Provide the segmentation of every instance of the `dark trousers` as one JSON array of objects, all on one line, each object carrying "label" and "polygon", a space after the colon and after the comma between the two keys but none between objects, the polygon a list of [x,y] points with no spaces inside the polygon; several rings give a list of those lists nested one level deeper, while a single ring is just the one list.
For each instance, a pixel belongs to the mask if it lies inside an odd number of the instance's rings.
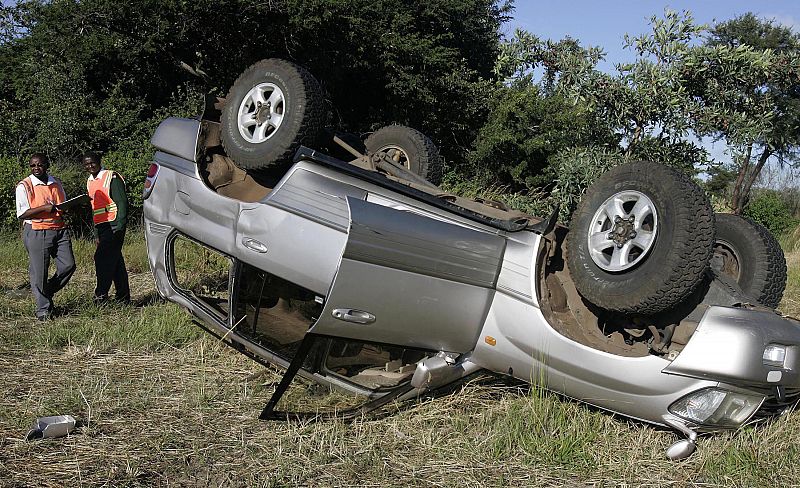
[{"label": "dark trousers", "polygon": [[130,292],[128,276],[122,252],[125,234],[125,229],[115,232],[108,223],[97,225],[97,247],[94,256],[97,283],[94,294],[96,298],[106,299],[113,281],[115,289],[115,298],[120,301],[130,301]]},{"label": "dark trousers", "polygon": [[[29,256],[29,274],[31,285],[31,289],[36,305],[36,317],[48,314],[53,308],[52,296],[68,283],[76,268],[69,232],[67,229],[52,230],[53,229],[35,230],[29,225],[24,225],[23,232],[23,241]],[[49,268],[51,258],[55,258],[56,268],[55,274],[48,279]]]}]

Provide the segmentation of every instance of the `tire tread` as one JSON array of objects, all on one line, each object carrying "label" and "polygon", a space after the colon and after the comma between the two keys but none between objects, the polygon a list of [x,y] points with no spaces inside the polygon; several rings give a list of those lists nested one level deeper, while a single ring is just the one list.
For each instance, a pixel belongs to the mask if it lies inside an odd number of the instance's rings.
[{"label": "tire tread", "polygon": [[[325,120],[325,112],[322,89],[319,83],[309,71],[297,64],[278,58],[268,58],[256,62],[239,75],[229,91],[227,98],[228,103],[232,103],[234,90],[245,82],[256,72],[273,69],[296,74],[300,79],[305,91],[300,101],[306,106],[296,134],[285,148],[267,159],[258,154],[241,154],[236,149],[235,145],[227,136],[227,130],[222,130],[222,145],[227,154],[232,157],[236,165],[244,169],[260,169],[282,164],[290,160],[301,145],[316,145]],[[225,119],[228,110],[223,110],[223,127],[225,124]]]},{"label": "tire tread", "polygon": [[[715,232],[714,212],[706,195],[701,188],[682,172],[656,163],[642,161],[624,164],[613,168],[600,177],[593,187],[613,186],[614,182],[632,172],[644,172],[657,175],[665,181],[672,180],[674,195],[680,195],[680,203],[675,205],[676,211],[675,220],[684,224],[676,226],[676,231],[672,240],[674,246],[666,258],[666,266],[658,278],[658,285],[652,290],[635,290],[623,295],[607,296],[597,282],[581,269],[581,264],[576,256],[579,252],[579,240],[585,237],[584,233],[571,234],[568,240],[568,264],[573,281],[581,294],[591,302],[608,310],[625,313],[651,315],[671,309],[688,298],[705,276],[713,251]],[[593,215],[595,209],[589,209],[585,196],[576,210],[573,222],[580,220],[580,215]]]}]

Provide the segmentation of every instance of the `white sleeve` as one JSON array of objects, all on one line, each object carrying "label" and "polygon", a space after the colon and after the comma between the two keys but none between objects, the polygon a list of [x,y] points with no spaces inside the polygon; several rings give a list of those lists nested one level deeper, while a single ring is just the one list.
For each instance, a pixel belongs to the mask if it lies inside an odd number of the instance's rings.
[{"label": "white sleeve", "polygon": [[16,215],[18,218],[26,211],[30,208],[28,200],[27,192],[22,184],[18,184],[16,188]]}]

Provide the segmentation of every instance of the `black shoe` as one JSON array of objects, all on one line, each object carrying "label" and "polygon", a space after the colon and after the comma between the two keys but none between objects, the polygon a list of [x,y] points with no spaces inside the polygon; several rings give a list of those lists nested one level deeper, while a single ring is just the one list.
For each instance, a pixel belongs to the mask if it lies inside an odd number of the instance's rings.
[{"label": "black shoe", "polygon": [[52,316],[49,312],[41,315],[37,315],[37,320],[41,322],[52,320]]},{"label": "black shoe", "polygon": [[100,296],[94,296],[93,301],[94,304],[99,306],[105,304],[109,301],[109,299],[107,295],[102,295]]}]

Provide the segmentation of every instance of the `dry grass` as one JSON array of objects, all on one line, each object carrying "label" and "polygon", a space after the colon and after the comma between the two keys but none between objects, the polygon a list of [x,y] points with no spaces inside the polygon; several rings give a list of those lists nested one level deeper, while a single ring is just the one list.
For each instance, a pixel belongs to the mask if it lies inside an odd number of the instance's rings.
[{"label": "dry grass", "polygon": [[[146,306],[97,309],[84,299],[93,282],[86,266],[58,301],[72,305],[66,316],[48,324],[32,321],[30,300],[0,297],[0,366],[4,386],[0,398],[0,486],[566,486],[790,486],[800,484],[800,415],[790,414],[772,422],[736,432],[700,438],[697,454],[679,464],[666,461],[663,451],[676,437],[670,432],[627,421],[538,390],[528,390],[493,379],[476,380],[452,395],[399,406],[387,417],[349,422],[260,422],[256,418],[280,376],[199,333],[177,306],[153,301],[148,274],[134,274],[135,298]],[[81,424],[68,438],[25,442],[22,438],[36,416],[72,413]],[[7,288],[24,278],[24,263],[0,261],[0,284]],[[800,286],[797,255],[792,254],[789,291],[782,307],[794,310]],[[15,255],[8,244],[0,253],[3,258]]]}]

